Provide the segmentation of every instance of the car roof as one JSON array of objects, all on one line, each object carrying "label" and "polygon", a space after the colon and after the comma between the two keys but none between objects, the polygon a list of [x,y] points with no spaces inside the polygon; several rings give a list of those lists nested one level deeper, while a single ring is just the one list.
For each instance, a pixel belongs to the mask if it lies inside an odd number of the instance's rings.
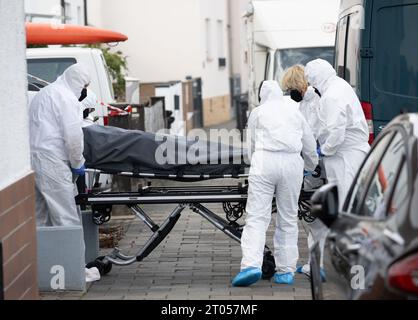
[{"label": "car roof", "polygon": [[400,115],[390,122],[386,129],[386,130],[392,127],[393,126],[400,126],[404,127],[407,132],[412,136],[417,139],[418,139],[418,113],[406,113],[408,114],[404,114]]}]

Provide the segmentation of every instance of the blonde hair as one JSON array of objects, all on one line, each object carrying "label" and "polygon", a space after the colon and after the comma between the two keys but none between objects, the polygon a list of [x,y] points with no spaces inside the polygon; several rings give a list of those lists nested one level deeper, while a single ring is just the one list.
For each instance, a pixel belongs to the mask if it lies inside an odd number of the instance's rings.
[{"label": "blonde hair", "polygon": [[282,89],[285,91],[295,89],[301,92],[305,92],[307,90],[308,86],[308,81],[306,80],[304,68],[302,65],[295,65],[287,70],[284,75],[282,81]]}]

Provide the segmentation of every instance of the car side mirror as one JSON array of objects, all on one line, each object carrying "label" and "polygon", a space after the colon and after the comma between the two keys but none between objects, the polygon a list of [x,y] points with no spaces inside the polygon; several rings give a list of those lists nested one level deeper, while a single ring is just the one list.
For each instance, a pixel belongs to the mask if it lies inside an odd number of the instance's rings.
[{"label": "car side mirror", "polygon": [[327,184],[319,189],[311,198],[312,204],[312,215],[318,218],[329,228],[337,219],[339,214],[339,210],[338,187],[334,184]]}]

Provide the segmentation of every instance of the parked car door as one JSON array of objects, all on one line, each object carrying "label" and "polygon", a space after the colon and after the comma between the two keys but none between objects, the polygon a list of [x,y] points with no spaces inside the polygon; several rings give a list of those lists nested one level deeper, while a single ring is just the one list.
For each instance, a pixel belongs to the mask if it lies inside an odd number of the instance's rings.
[{"label": "parked car door", "polygon": [[[386,247],[385,240],[381,239],[389,221],[395,212],[396,205],[390,201],[396,188],[398,183],[403,184],[408,175],[406,163],[406,145],[407,135],[400,126],[386,132],[379,140],[369,154],[357,176],[345,201],[344,209],[337,220],[332,226],[327,241],[324,259],[325,269],[328,274],[328,282],[322,289],[322,284],[312,276],[312,282],[314,298],[327,298],[331,296],[341,298],[357,298],[366,293],[374,283],[381,266],[387,260],[387,255],[392,255],[391,246]],[[312,265],[313,270],[319,268]]]}]

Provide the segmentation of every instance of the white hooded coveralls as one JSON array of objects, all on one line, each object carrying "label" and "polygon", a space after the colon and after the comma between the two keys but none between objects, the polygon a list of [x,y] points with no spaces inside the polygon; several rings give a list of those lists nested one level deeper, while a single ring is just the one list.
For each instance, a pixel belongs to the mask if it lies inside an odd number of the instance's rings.
[{"label": "white hooded coveralls", "polygon": [[36,192],[36,210],[38,226],[72,226],[81,224],[79,215],[74,198],[76,193],[71,168],[80,168],[85,162],[83,155],[84,145],[82,127],[82,104],[78,101],[84,87],[90,83],[90,78],[86,68],[77,64],[70,67],[53,83],[42,89],[32,100],[29,111],[30,129],[30,140],[32,165],[35,172]]},{"label": "white hooded coveralls", "polygon": [[314,91],[316,90],[312,87],[310,85],[304,95],[303,100],[300,102],[299,109],[302,114],[307,122],[313,134],[315,139],[317,139],[319,132],[319,119],[318,117],[320,96]]},{"label": "white hooded coveralls", "polygon": [[[267,228],[271,220],[273,198],[276,194],[277,211],[276,228],[274,239],[274,255],[278,273],[282,274],[295,271],[298,258],[298,220],[297,216],[298,208],[298,201],[302,185],[304,164],[307,170],[312,171],[316,168],[318,161],[316,150],[316,142],[308,125],[299,110],[292,104],[284,99],[283,94],[277,82],[273,81],[265,81],[262,86],[260,95],[261,99],[261,106],[252,111],[248,124],[248,134],[247,138],[249,154],[251,161],[246,222],[241,240],[242,252],[243,256],[241,266],[241,270],[251,267],[262,267]],[[301,152],[305,159],[301,158]]]},{"label": "white hooded coveralls", "polygon": [[326,60],[318,59],[308,63],[305,69],[305,74],[310,85],[318,89],[322,96],[320,100],[319,114],[320,130],[319,128],[318,138],[324,158],[324,163],[326,171],[328,182],[337,184],[339,191],[339,196],[340,208],[342,208],[352,182],[357,172],[370,149],[369,142],[369,130],[367,122],[359,100],[352,87],[344,80],[338,77],[332,66]]},{"label": "white hooded coveralls", "polygon": [[[320,127],[319,114],[319,109],[320,97],[310,85],[304,95],[303,99],[300,103],[299,109],[307,122],[315,138],[318,139]],[[326,238],[328,233],[328,229],[319,219],[315,219],[313,222],[309,223],[302,221],[304,227],[308,229],[308,238],[307,240],[309,249],[312,249],[315,243],[319,242],[320,250],[321,253],[320,262],[321,267],[323,267],[323,254]],[[308,176],[304,178],[304,189],[314,189],[318,188],[323,184],[321,179]],[[303,272],[310,273],[310,254],[309,256],[309,260],[307,265],[303,266]],[[324,164],[320,161],[321,168]]]}]

